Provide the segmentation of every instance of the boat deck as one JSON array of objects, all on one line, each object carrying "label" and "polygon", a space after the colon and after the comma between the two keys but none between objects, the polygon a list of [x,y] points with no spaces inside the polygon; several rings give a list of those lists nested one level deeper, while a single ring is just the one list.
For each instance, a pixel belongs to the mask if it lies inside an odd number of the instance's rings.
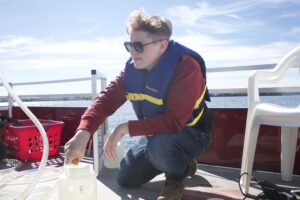
[{"label": "boat deck", "polygon": [[[239,189],[238,182],[240,170],[235,168],[198,164],[198,170],[194,176],[188,178],[186,187],[183,195],[182,200],[194,200],[209,199],[213,200],[241,199],[245,199]],[[108,169],[103,166],[97,178],[97,199],[108,200],[115,200],[119,199],[126,200],[152,200],[156,198],[164,183],[164,175],[160,175],[148,183],[137,189],[123,188],[116,183],[116,169]],[[7,159],[0,164],[0,200],[7,200],[15,199],[26,187],[33,178],[38,168],[38,162],[24,162],[12,159]],[[59,155],[48,159],[47,166],[41,178],[35,188],[27,199],[43,199],[58,200],[58,193],[57,180],[63,168],[64,155]],[[282,182],[279,173],[253,171],[253,176],[260,180],[267,180],[282,186],[292,189],[300,189],[300,176],[296,175],[293,176],[293,182]],[[252,183],[250,193],[257,195],[262,192],[257,184]],[[82,162],[92,164],[92,160],[86,157]]]}]

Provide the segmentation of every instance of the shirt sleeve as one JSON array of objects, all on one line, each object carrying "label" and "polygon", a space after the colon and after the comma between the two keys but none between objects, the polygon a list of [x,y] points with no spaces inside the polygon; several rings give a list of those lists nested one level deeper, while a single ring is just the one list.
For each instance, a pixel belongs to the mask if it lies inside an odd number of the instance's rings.
[{"label": "shirt sleeve", "polygon": [[192,112],[197,101],[202,93],[205,89],[205,81],[202,74],[200,67],[197,61],[193,58],[184,54],[176,70],[169,89],[167,96],[167,105],[165,113],[161,115],[152,116],[148,118],[140,120],[132,120],[128,122],[130,136],[147,135],[153,135],[159,133],[176,133],[183,128],[190,116]]},{"label": "shirt sleeve", "polygon": [[82,116],[81,119],[80,123],[77,129],[83,129],[88,130],[92,135],[102,123],[104,123],[105,119],[111,115],[126,101],[124,85],[124,71],[122,71],[117,78],[108,85],[105,90],[99,93],[97,97],[94,98],[92,103],[87,109]]}]

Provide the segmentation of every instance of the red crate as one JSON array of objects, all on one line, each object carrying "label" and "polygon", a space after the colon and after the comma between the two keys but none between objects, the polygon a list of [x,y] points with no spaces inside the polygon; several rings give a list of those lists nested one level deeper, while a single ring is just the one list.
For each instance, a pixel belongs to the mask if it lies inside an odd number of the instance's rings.
[{"label": "red crate", "polygon": [[[31,120],[19,120],[22,126],[9,124],[6,134],[5,139],[7,146],[7,151],[8,155],[19,159],[24,161],[33,160],[39,160],[42,158],[43,150],[43,143],[41,135],[37,128]],[[62,129],[65,123],[60,121],[46,120],[39,120],[43,126],[46,132],[49,144],[49,156],[53,156],[59,153]]]}]

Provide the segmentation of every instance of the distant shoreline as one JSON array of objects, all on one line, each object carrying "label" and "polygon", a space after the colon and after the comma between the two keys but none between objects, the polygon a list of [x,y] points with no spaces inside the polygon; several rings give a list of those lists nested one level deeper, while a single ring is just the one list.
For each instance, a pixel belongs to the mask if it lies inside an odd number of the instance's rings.
[{"label": "distant shoreline", "polygon": [[[300,92],[283,92],[285,93],[279,92],[262,92],[261,91],[260,96],[276,96],[293,95],[300,95]],[[210,94],[211,97],[223,97],[240,96],[247,96],[247,93],[219,93],[217,94]]]},{"label": "distant shoreline", "polygon": [[[48,98],[42,97],[21,97],[21,100],[25,102],[48,101],[81,101],[92,100],[92,96],[87,96],[81,97],[83,96],[73,97],[56,97],[52,96],[54,97],[46,97]],[[263,92],[259,94],[262,96],[275,96],[294,95],[300,95],[300,92]],[[247,93],[219,93],[215,94],[210,94],[211,97],[240,97],[247,96]],[[4,96],[0,97],[0,101],[1,103],[8,102],[8,100],[7,96],[3,97]]]}]

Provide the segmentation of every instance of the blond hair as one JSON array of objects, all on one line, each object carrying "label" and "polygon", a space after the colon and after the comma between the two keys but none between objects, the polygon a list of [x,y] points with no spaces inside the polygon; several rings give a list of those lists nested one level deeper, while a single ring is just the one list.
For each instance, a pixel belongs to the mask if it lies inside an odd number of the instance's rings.
[{"label": "blond hair", "polygon": [[172,24],[170,20],[160,16],[153,15],[149,15],[145,14],[142,10],[137,10],[139,11],[133,11],[129,16],[127,20],[126,27],[126,31],[129,35],[133,30],[138,31],[143,31],[150,34],[153,37],[157,39],[165,39],[169,40],[171,36],[172,32]]}]

